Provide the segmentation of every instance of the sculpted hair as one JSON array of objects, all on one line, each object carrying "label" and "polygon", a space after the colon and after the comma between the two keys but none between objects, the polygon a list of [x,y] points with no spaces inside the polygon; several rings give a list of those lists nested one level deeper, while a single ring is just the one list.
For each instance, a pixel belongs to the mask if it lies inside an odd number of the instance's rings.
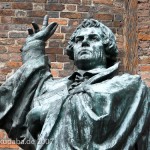
[{"label": "sculpted hair", "polygon": [[108,66],[110,66],[109,63],[113,64],[111,62],[111,61],[115,62],[118,54],[118,49],[116,44],[116,40],[114,35],[112,31],[106,26],[99,21],[94,19],[87,19],[83,21],[77,28],[73,33],[69,40],[68,45],[66,48],[67,54],[68,55],[70,59],[74,60],[74,54],[73,47],[75,42],[75,38],[78,34],[82,28],[93,27],[97,28],[102,31],[102,35],[101,35],[103,43],[104,49],[104,51],[106,55]]}]

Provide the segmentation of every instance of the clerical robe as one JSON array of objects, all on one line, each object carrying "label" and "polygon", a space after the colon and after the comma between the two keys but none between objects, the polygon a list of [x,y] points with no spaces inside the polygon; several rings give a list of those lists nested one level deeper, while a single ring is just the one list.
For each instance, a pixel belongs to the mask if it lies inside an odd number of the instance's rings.
[{"label": "clerical robe", "polygon": [[[0,127],[6,131],[11,139],[22,141],[20,145],[23,149],[50,150],[131,150],[137,149],[140,150],[149,150],[149,123],[150,115],[149,106],[150,97],[149,90],[141,79],[139,75],[133,75],[127,74],[119,75],[115,75],[116,71],[118,68],[118,63],[106,69],[97,68],[86,72],[82,74],[78,71],[72,74],[71,76],[56,80],[53,79],[51,74],[49,71],[49,66],[46,57],[41,57],[26,62],[21,68],[0,87]],[[33,120],[32,120],[36,113],[38,119],[37,126],[41,125],[41,129],[34,131],[36,125]],[[26,141],[32,141],[29,145]]]}]

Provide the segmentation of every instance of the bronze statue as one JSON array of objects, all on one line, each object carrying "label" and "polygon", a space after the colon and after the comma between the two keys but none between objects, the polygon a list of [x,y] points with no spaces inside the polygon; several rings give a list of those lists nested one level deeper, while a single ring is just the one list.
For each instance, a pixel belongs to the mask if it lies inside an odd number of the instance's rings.
[{"label": "bronze statue", "polygon": [[45,43],[55,31],[57,27],[57,23],[52,23],[48,26],[48,16],[45,16],[41,31],[36,23],[32,23],[34,29],[28,29],[29,35],[26,40],[26,42],[21,50],[23,63],[22,67],[18,69],[16,73],[9,78],[0,88],[0,127],[6,131],[11,139],[20,141],[19,145],[26,150],[148,150],[150,145],[148,140],[149,132],[149,125],[150,113],[149,108],[150,104],[149,101],[150,99],[149,90],[138,75],[122,74],[124,75],[116,75],[118,68],[117,56],[118,52],[114,35],[111,30],[99,21],[92,19],[84,20],[78,27],[72,35],[66,49],[68,55],[74,62],[78,70],[70,76],[58,80],[54,80],[50,71],[50,64],[45,53]]}]

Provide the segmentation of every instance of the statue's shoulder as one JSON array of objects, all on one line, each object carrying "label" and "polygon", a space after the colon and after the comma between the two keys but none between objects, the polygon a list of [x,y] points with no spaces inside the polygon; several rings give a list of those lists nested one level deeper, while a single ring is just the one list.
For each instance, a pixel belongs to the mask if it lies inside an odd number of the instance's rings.
[{"label": "statue's shoulder", "polygon": [[110,79],[105,80],[99,83],[93,84],[92,87],[94,91],[98,91],[103,92],[105,93],[109,91],[110,93],[114,93],[118,91],[127,90],[131,89],[135,91],[139,89],[139,87],[144,86],[144,87],[146,86],[139,75],[133,75],[126,73],[125,74],[119,75],[117,75],[113,77]]},{"label": "statue's shoulder", "polygon": [[123,73],[125,74],[115,76],[110,80],[113,82],[115,82],[123,84],[131,85],[132,84],[136,84],[137,85],[142,83],[143,84],[144,83],[141,78],[141,76],[137,74],[135,75],[134,75],[127,73]]},{"label": "statue's shoulder", "polygon": [[137,74],[136,75],[128,74],[130,73],[125,73],[121,75],[117,75],[112,78],[117,78],[121,80],[136,80],[140,81],[141,80],[141,76]]}]

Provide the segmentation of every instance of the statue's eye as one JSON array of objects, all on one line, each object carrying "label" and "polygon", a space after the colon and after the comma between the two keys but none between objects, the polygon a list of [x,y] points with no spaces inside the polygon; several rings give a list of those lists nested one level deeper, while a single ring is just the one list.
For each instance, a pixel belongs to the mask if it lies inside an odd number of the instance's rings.
[{"label": "statue's eye", "polygon": [[91,41],[99,41],[100,39],[101,38],[97,35],[92,35],[89,37]]},{"label": "statue's eye", "polygon": [[75,38],[75,43],[81,42],[84,38],[85,37],[79,36]]}]

